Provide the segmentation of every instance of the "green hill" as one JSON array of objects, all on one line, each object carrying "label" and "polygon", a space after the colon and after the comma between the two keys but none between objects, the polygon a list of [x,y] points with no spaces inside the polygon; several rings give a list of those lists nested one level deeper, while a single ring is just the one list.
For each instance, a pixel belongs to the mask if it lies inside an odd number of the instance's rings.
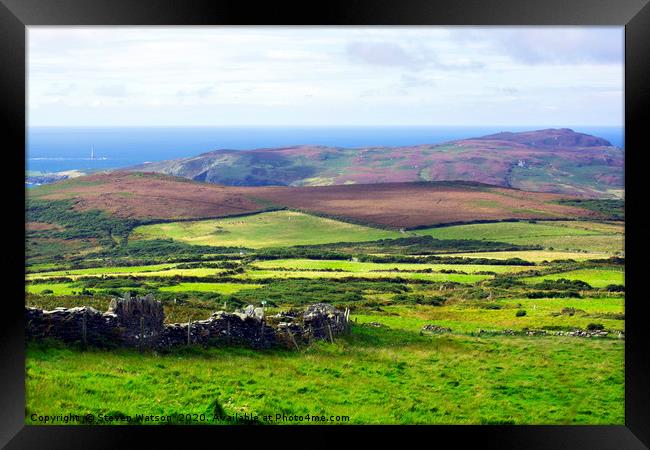
[{"label": "green hill", "polygon": [[259,186],[280,185],[303,186],[358,184],[423,181],[471,181],[531,191],[613,198],[623,197],[624,152],[603,139],[566,129],[548,129],[521,133],[503,133],[433,145],[422,145],[406,147],[378,147],[348,148],[309,146],[248,150],[216,150],[193,157],[143,164],[133,169],[169,174],[206,182],[236,186]]}]

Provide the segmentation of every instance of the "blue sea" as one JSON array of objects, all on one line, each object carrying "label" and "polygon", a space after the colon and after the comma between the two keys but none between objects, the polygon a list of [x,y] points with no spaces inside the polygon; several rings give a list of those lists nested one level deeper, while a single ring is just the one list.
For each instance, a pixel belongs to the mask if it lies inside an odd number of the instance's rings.
[{"label": "blue sea", "polygon": [[[381,146],[404,146],[422,144],[435,144],[457,139],[476,137],[503,131],[523,131],[556,127],[562,127],[604,138],[619,147],[624,147],[624,133],[622,127],[587,127],[562,125],[515,127],[496,126],[474,127],[118,127],[33,127],[28,129],[26,160],[27,170],[41,172],[55,172],[67,170],[92,170],[126,167],[149,161],[157,161],[191,156],[217,149],[233,149],[238,150],[299,145],[304,144],[346,147]],[[94,150],[95,159],[91,159],[91,146]]]}]

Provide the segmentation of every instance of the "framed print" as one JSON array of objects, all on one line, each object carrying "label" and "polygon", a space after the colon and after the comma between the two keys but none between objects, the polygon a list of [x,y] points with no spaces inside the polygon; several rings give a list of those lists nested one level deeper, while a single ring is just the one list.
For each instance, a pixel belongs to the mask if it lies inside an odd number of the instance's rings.
[{"label": "framed print", "polygon": [[649,444],[647,319],[642,278],[641,193],[648,92],[650,8],[645,1],[584,3],[571,2],[329,2],[310,8],[279,4],[255,6],[232,2],[1,1],[3,122],[7,139],[7,204],[23,213],[7,213],[8,233],[24,230],[25,244],[11,235],[12,261],[25,257],[25,265],[8,263],[5,277],[12,293],[4,303],[2,443],[8,448],[118,446],[153,435],[167,443],[195,435],[282,437],[287,433],[351,430],[376,437],[410,434],[491,448],[646,448]]}]

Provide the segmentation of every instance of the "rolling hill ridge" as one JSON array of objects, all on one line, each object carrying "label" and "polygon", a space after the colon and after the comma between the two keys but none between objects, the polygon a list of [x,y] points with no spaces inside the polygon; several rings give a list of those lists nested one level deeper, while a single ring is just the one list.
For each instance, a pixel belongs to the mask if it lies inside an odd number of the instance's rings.
[{"label": "rolling hill ridge", "polygon": [[143,164],[130,169],[138,171],[157,172],[205,182],[235,186],[313,186],[390,183],[422,181],[470,181],[531,191],[609,198],[623,197],[623,182],[624,152],[604,139],[564,128],[515,133],[505,132],[433,145],[422,145],[403,147],[381,147],[347,148],[305,145],[280,148],[266,148],[251,150],[215,150],[193,157]]},{"label": "rolling hill ridge", "polygon": [[463,222],[541,219],[573,219],[580,218],[603,219],[607,216],[600,212],[561,202],[567,199],[566,195],[528,192],[473,182],[418,182],[299,187],[281,186],[225,186],[198,182],[162,174],[122,171],[80,177],[30,189],[29,194],[30,201],[45,201],[64,200],[72,202],[74,209],[84,211],[100,210],[120,218],[140,220],[187,220],[252,214],[275,209],[291,209],[347,221],[395,229]]}]

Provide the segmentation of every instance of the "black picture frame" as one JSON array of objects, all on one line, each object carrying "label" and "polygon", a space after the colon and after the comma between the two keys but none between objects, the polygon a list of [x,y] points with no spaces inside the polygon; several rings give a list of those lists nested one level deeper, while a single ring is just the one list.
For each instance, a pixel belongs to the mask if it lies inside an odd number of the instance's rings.
[{"label": "black picture frame", "polygon": [[[3,219],[9,230],[24,230],[22,222],[25,197],[23,183],[26,115],[25,76],[26,26],[34,25],[421,25],[625,25],[625,99],[626,283],[625,426],[484,426],[350,427],[365,434],[364,439],[383,439],[389,435],[417,432],[429,443],[449,442],[456,447],[472,443],[483,448],[600,448],[623,449],[648,448],[650,444],[650,356],[645,326],[648,320],[647,298],[643,297],[642,264],[645,249],[643,237],[634,224],[643,220],[643,195],[638,188],[643,184],[642,154],[648,150],[645,141],[650,92],[650,6],[647,0],[417,0],[332,0],[316,3],[305,2],[297,3],[191,0],[0,0],[0,107],[5,148],[3,155],[10,163],[2,175],[6,184],[4,201],[14,210]],[[194,427],[189,435],[185,427],[121,427],[117,433],[113,427],[24,426],[25,353],[23,313],[24,267],[18,262],[25,249],[19,238],[11,239],[7,233],[4,240],[14,244],[3,275],[11,282],[2,304],[0,384],[2,390],[0,414],[0,444],[10,448],[112,448],[133,445],[133,439],[146,433],[160,442],[185,444],[204,437],[222,439],[225,432],[251,436],[264,432],[265,440],[291,443],[296,431],[294,427],[235,428],[231,427]],[[335,443],[344,426],[327,429],[327,439]]]}]

